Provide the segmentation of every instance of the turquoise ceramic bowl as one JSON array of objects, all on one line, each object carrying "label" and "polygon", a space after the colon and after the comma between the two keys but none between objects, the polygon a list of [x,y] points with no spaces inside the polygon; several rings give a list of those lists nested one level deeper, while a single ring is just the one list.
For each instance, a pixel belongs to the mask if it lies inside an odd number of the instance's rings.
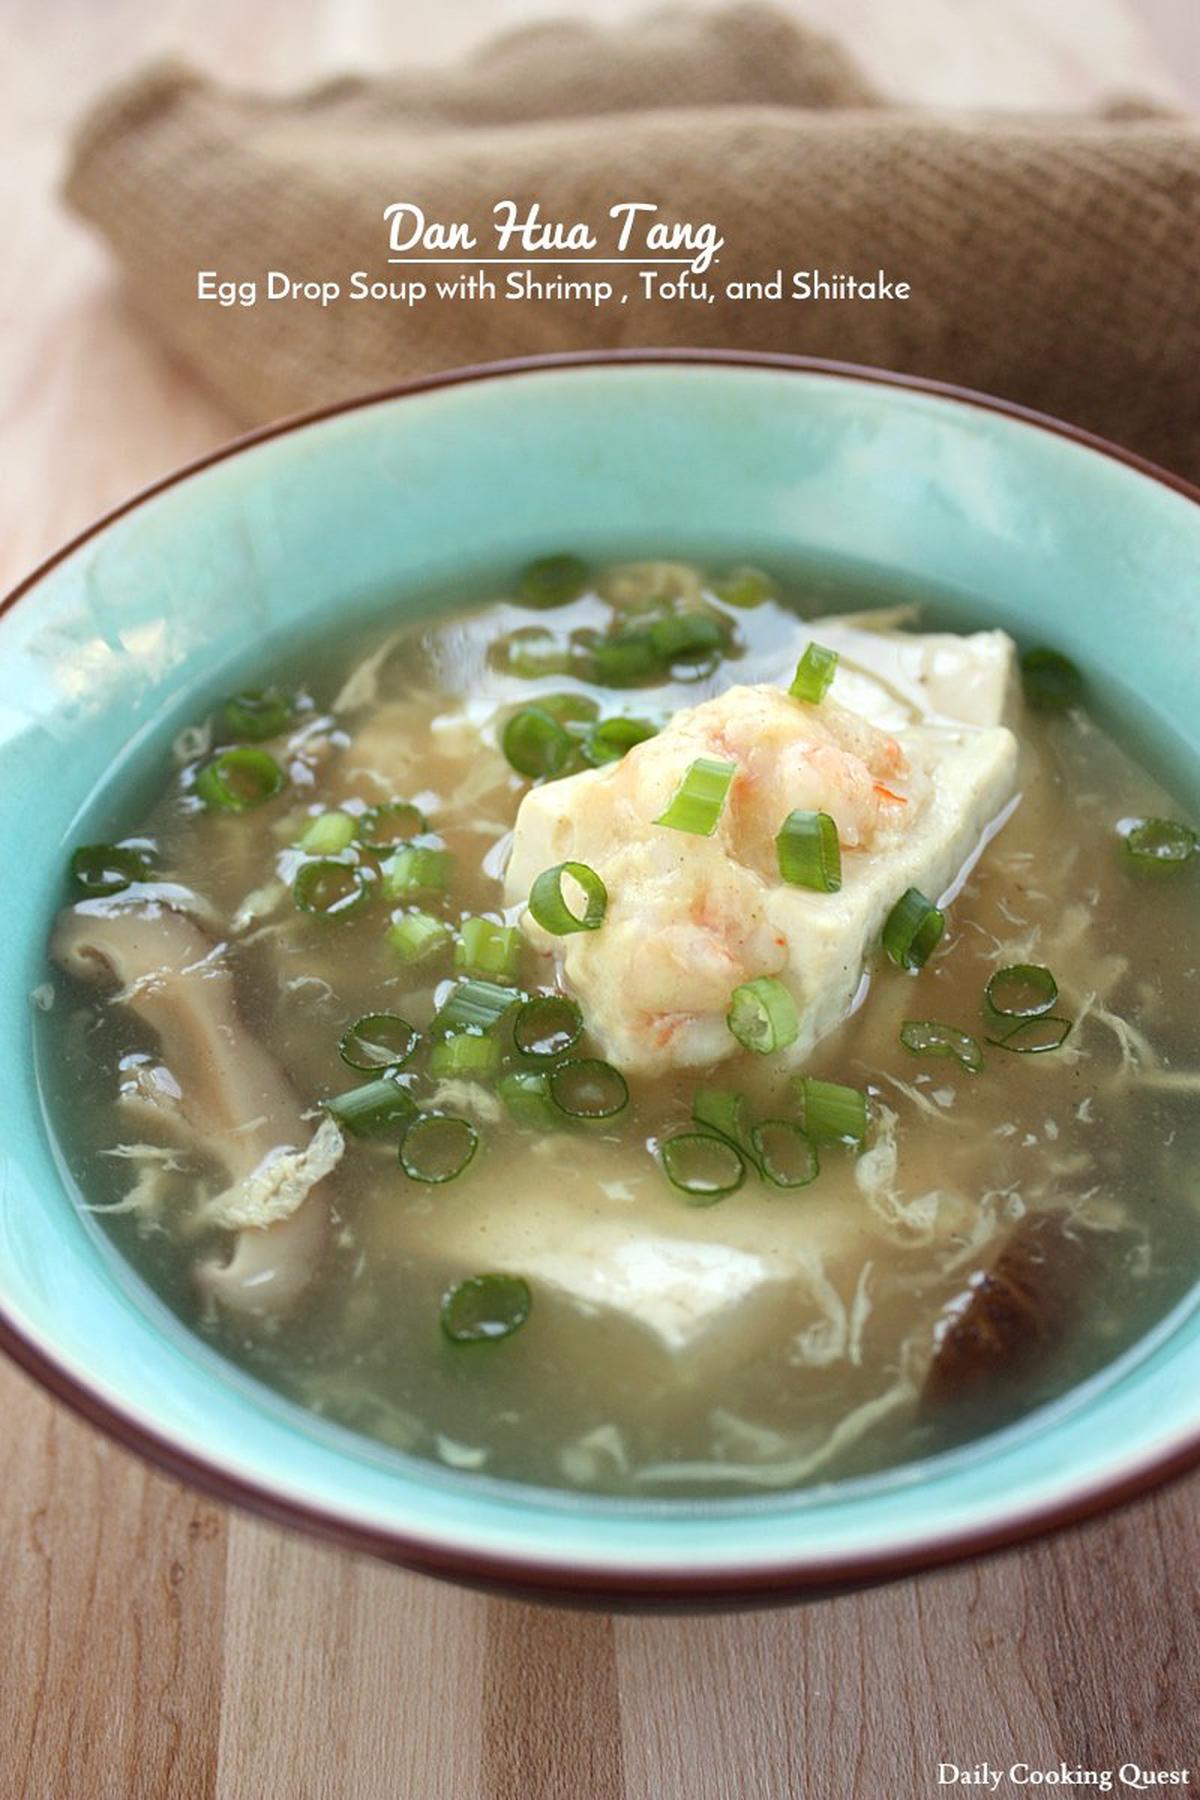
[{"label": "turquoise ceramic bowl", "polygon": [[152,758],[188,715],[287,636],[402,603],[563,545],[598,556],[666,549],[788,565],[798,559],[937,598],[940,612],[1058,644],[1085,665],[1103,707],[1132,725],[1145,752],[1197,806],[1200,736],[1195,647],[1200,601],[1200,495],[1102,444],[983,399],[855,370],[693,353],[566,360],[466,372],[271,429],[180,473],[109,517],[31,577],[0,616],[0,843],[5,849],[5,955],[0,973],[0,1089],[6,1100],[0,1159],[0,1326],[5,1347],[55,1393],[129,1445],[223,1497],[432,1572],[562,1595],[693,1601],[775,1594],[906,1569],[997,1545],[1114,1502],[1200,1457],[1200,1308],[1186,1304],[1118,1364],[1057,1405],[970,1448],[889,1475],[766,1500],[644,1504],[558,1496],[435,1470],[321,1424],[228,1367],[183,1330],[115,1257],[70,1190],[46,1134],[32,1072],[30,991],[45,978],[44,943],[68,847],[102,823],[92,791],[116,760]]}]

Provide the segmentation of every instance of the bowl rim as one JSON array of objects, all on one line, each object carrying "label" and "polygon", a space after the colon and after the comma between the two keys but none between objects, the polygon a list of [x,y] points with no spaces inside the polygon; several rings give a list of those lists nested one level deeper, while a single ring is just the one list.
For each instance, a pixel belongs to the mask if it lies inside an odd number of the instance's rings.
[{"label": "bowl rim", "polygon": [[[408,1532],[377,1529],[273,1490],[180,1447],[86,1385],[11,1321],[0,1301],[0,1350],[59,1402],[155,1467],[215,1499],[359,1553],[371,1554],[418,1572],[489,1591],[584,1605],[680,1606],[761,1604],[897,1578],[1003,1548],[1075,1524],[1138,1497],[1200,1465],[1200,1427],[1165,1453],[1056,1503],[1028,1508],[1003,1521],[900,1549],[868,1551],[821,1562],[788,1562],[742,1571],[730,1566],[688,1576],[671,1569],[568,1566],[443,1546]],[[782,353],[676,347],[573,351],[472,364],[424,375],[285,416],[232,438],[156,479],[96,518],[33,568],[0,602],[0,617],[34,591],[49,573],[116,521],[189,478],[259,445],[345,414],[446,388],[549,371],[643,365],[742,368],[842,379],[911,392],[1006,417],[1069,441],[1134,470],[1200,506],[1200,487],[1129,448],[1039,410],[957,384],[865,365]]]}]

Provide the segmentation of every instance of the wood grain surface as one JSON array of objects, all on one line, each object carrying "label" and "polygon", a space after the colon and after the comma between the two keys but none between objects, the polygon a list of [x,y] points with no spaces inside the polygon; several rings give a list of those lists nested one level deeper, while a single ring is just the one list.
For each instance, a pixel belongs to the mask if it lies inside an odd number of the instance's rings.
[{"label": "wood grain surface", "polygon": [[[315,1545],[214,1505],[160,1477],[52,1404],[7,1365],[0,1381],[0,1800],[276,1800],[772,1800],[784,1796],[867,1800],[937,1793],[937,1762],[1179,1766],[1198,1760],[1200,1478],[1182,1482],[1107,1519],[983,1562],[787,1611],[688,1620],[582,1615],[490,1600]],[[150,55],[175,50],[236,79],[279,89],[340,67],[419,62],[456,54],[493,29],[568,10],[562,0],[440,0],[438,6],[343,0],[0,0],[0,591],[72,531],[137,486],[229,435],[231,422],[141,334],[121,303],[103,256],[54,199],[69,123],[94,92]],[[914,102],[1078,107],[1116,90],[1200,102],[1200,5],[1179,0],[790,0],[799,15],[843,35],[880,86]],[[630,0],[590,0],[570,10],[616,22]]]}]

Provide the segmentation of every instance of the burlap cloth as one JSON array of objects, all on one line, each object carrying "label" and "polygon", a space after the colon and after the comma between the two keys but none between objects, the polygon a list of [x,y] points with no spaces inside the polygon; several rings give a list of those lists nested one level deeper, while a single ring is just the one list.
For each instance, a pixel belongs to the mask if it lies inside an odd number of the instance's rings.
[{"label": "burlap cloth", "polygon": [[[133,305],[243,421],[256,421],[445,366],[530,352],[608,345],[710,345],[814,353],[955,380],[1038,406],[1106,434],[1186,473],[1200,475],[1200,139],[1189,122],[1130,109],[1083,117],[931,115],[886,107],[839,49],[768,9],[740,6],[716,14],[660,13],[610,33],[567,22],[503,37],[453,69],[340,79],[291,99],[228,91],[177,65],[153,67],[101,102],[81,128],[66,189],[72,206],[105,235],[123,266]],[[220,306],[196,299],[196,270],[261,280],[267,268],[344,283],[352,269],[391,279],[382,209],[394,200],[416,200],[429,218],[470,221],[482,247],[493,245],[491,207],[498,198],[540,202],[543,216],[603,223],[616,200],[658,200],[664,217],[715,221],[726,240],[714,283],[806,267],[871,276],[879,266],[913,287],[908,302],[646,302],[632,281],[627,305],[493,301],[467,303]]]}]

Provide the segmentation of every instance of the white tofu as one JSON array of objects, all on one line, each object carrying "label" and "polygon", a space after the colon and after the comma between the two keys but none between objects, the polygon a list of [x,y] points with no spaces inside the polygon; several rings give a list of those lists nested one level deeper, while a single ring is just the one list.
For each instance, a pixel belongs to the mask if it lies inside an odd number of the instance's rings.
[{"label": "white tofu", "polygon": [[[520,1140],[509,1153],[495,1152],[486,1171],[486,1197],[466,1187],[429,1205],[399,1206],[391,1190],[377,1203],[369,1230],[373,1243],[393,1237],[405,1255],[444,1266],[450,1280],[492,1269],[522,1275],[538,1291],[549,1289],[588,1312],[618,1317],[644,1331],[648,1353],[671,1358],[695,1380],[754,1356],[766,1342],[807,1341],[809,1349],[796,1359],[819,1367],[847,1352],[855,1290],[866,1262],[887,1254],[888,1226],[864,1201],[855,1180],[856,1160],[838,1151],[827,1152],[818,1184],[794,1195],[780,1194],[749,1178],[736,1195],[712,1209],[683,1205],[648,1154],[603,1138],[566,1132],[556,1137]],[[976,1205],[940,1189],[928,1195],[931,1231],[941,1238],[965,1229]],[[923,1158],[920,1175],[936,1178],[938,1169]],[[587,1182],[579,1181],[581,1157],[586,1157]]]},{"label": "white tofu", "polygon": [[[874,1257],[887,1258],[895,1231],[859,1190],[856,1160],[830,1151],[817,1184],[797,1195],[778,1194],[752,1179],[730,1200],[707,1210],[684,1206],[650,1156],[599,1133],[564,1133],[492,1149],[483,1204],[470,1190],[400,1207],[390,1193],[376,1207],[371,1232],[459,1277],[491,1269],[516,1273],[586,1311],[634,1325],[645,1334],[650,1392],[654,1357],[670,1358],[675,1378],[701,1382],[782,1342],[798,1365],[814,1370],[853,1356],[859,1295]],[[771,880],[768,866],[731,863],[728,842],[689,838],[621,808],[609,769],[548,784],[524,798],[508,877],[508,900],[519,906],[539,870],[574,856],[600,869],[610,887],[610,914],[602,930],[552,942],[535,929],[530,935],[547,956],[565,954],[565,971],[609,1055],[621,1049],[622,972],[655,936],[655,921],[638,900],[639,884],[658,879],[663,856],[726,886],[730,906],[748,908],[747,944],[761,946],[799,998],[803,1022],[799,1058],[847,1012],[889,906],[909,884],[941,897],[1013,791],[1016,744],[1000,725],[1012,682],[1012,645],[998,632],[963,639],[877,632],[822,619],[818,635],[842,656],[833,691],[843,705],[897,736],[906,749],[915,816],[906,832],[844,857],[844,887],[835,895],[814,894]],[[919,1197],[924,1231],[939,1238],[966,1231],[978,1208],[959,1194],[953,1153],[947,1142],[906,1146],[906,1190]],[[716,1062],[733,1049],[721,1005],[688,1039],[698,1064]],[[599,954],[615,923],[622,935],[607,964]]]},{"label": "white tofu", "polygon": [[[799,1065],[849,1011],[891,906],[911,886],[937,901],[951,892],[1015,792],[1017,741],[1001,724],[1012,684],[1013,646],[999,631],[971,635],[885,633],[822,619],[819,634],[841,657],[828,704],[802,709],[774,687],[742,688],[676,716],[664,732],[614,765],[534,788],[521,803],[506,880],[506,899],[517,907],[542,868],[576,859],[596,869],[609,889],[609,910],[601,930],[553,940],[525,914],[524,929],[580,1001],[606,1056],[629,1072],[711,1066],[738,1050],[724,1020],[731,992],[741,982],[769,974],[786,982],[798,1004],[802,1030],[784,1060]],[[740,755],[720,746],[731,737],[741,748],[747,793],[727,807],[713,839],[690,836],[654,823],[696,753]],[[797,806],[832,812],[844,844],[842,889],[832,895],[784,884],[774,864],[773,838],[788,811]],[[872,780],[898,746],[901,776],[873,789],[888,796],[883,825],[871,821]],[[814,776],[807,755],[809,728],[835,731],[837,742],[817,744],[829,773]]]}]

